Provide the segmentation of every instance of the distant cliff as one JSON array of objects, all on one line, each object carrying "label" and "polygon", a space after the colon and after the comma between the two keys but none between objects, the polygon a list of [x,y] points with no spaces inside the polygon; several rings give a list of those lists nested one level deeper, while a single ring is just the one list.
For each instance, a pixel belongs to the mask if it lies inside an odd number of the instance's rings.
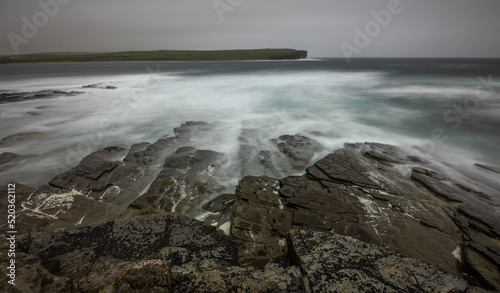
[{"label": "distant cliff", "polygon": [[303,50],[295,50],[297,51],[287,53],[283,55],[269,57],[270,60],[274,60],[291,59],[303,59],[307,58],[307,51]]},{"label": "distant cliff", "polygon": [[206,61],[229,60],[271,60],[294,59],[303,59],[307,57],[307,51],[303,50],[287,49],[268,49],[230,50],[196,51],[192,50],[172,50],[140,51],[110,52],[102,53],[90,52],[86,53],[76,52],[61,52],[6,56],[0,56],[0,63],[20,63],[43,62],[81,62],[104,61]]}]

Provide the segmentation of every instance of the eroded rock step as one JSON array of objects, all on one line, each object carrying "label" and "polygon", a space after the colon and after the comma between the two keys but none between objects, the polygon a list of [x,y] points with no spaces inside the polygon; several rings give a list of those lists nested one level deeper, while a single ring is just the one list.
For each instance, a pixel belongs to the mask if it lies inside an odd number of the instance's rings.
[{"label": "eroded rock step", "polygon": [[395,147],[381,144],[367,143],[363,144],[349,144],[326,157],[307,169],[306,175],[290,176],[280,180],[267,177],[244,177],[236,189],[236,199],[232,211],[231,235],[239,245],[239,257],[242,265],[264,267],[270,259],[287,254],[287,247],[283,245],[283,239],[291,229],[303,229],[350,236],[368,243],[374,243],[437,266],[451,273],[468,278],[472,283],[491,289],[500,289],[500,189],[498,185],[486,186],[483,182],[471,180],[459,181],[446,176],[433,164]]},{"label": "eroded rock step", "polygon": [[[75,167],[54,177],[47,185],[42,186],[31,192],[23,202],[18,203],[20,210],[16,216],[20,219],[17,226],[19,233],[48,230],[64,227],[97,223],[144,213],[177,212],[189,215],[201,214],[201,202],[206,201],[221,193],[224,187],[220,182],[218,171],[226,159],[223,154],[206,150],[196,150],[190,146],[192,137],[207,134],[213,126],[203,122],[188,122],[173,130],[175,135],[162,138],[154,143],[139,143],[128,148],[116,147],[107,147],[88,155]],[[17,158],[15,155],[5,156],[10,161]]]},{"label": "eroded rock step", "polygon": [[[439,268],[399,254],[377,245],[364,243],[350,237],[318,232],[301,230],[291,231],[285,240],[289,253],[260,269],[239,266],[236,244],[228,237],[218,232],[215,228],[185,216],[172,215],[146,215],[77,228],[60,229],[56,231],[27,234],[19,239],[17,260],[22,264],[17,271],[17,285],[3,288],[10,292],[236,292],[483,292],[478,288],[470,286],[466,281]],[[6,274],[1,274],[0,281],[5,284]],[[1,260],[2,268],[7,265]]]},{"label": "eroded rock step", "polygon": [[0,93],[0,104],[13,102],[17,102],[27,100],[39,99],[44,98],[51,98],[60,96],[64,96],[69,97],[85,93],[80,91],[69,91],[53,90],[41,90],[43,91],[29,92],[16,92]]}]

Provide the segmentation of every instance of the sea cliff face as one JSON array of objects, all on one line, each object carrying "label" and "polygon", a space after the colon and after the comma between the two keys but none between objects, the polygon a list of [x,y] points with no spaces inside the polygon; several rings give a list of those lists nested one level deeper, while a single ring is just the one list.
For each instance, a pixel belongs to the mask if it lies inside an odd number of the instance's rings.
[{"label": "sea cliff face", "polygon": [[60,53],[40,53],[21,55],[0,57],[0,64],[17,63],[42,62],[81,62],[124,61],[204,61],[227,60],[264,60],[269,59],[274,60],[299,59],[303,59],[307,57],[307,51],[303,50],[287,49],[269,49],[225,50],[202,51],[190,50],[170,50],[113,52],[97,53],[68,52]]},{"label": "sea cliff face", "polygon": [[277,56],[269,57],[269,59],[273,60],[277,60],[296,59],[303,59],[307,58],[307,51],[303,50],[296,50],[298,51],[291,52],[283,55]]},{"label": "sea cliff face", "polygon": [[[500,186],[495,169],[487,166],[471,166],[472,170],[446,170],[424,157],[394,146],[377,143],[348,144],[315,163],[310,161],[323,146],[304,135],[284,135],[274,140],[278,154],[245,146],[244,141],[253,139],[251,135],[243,137],[239,157],[242,167],[242,177],[233,194],[225,186],[223,165],[228,160],[224,153],[191,147],[194,139],[209,132],[212,125],[202,122],[187,122],[154,143],[140,143],[127,147],[107,147],[88,155],[75,167],[54,177],[49,183],[36,189],[16,183],[18,246],[16,259],[19,263],[16,287],[6,285],[6,258],[2,258],[0,280],[5,292],[209,292],[477,292],[500,289],[500,218],[497,210],[500,205]],[[302,176],[281,176],[284,169],[309,167]],[[2,255],[9,248],[2,242]],[[1,200],[1,209],[6,209],[6,200]],[[256,171],[267,176],[250,176]]]}]

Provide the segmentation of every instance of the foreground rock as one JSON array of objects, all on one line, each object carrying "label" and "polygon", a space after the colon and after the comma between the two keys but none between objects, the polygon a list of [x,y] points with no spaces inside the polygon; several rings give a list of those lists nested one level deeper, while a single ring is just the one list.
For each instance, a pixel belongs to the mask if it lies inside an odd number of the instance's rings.
[{"label": "foreground rock", "polygon": [[441,269],[404,256],[377,245],[367,244],[352,238],[310,231],[295,231],[290,234],[289,245],[293,258],[301,268],[305,275],[310,292],[471,292],[480,290],[472,287],[464,280],[455,275],[447,273]]},{"label": "foreground rock", "polygon": [[[247,292],[304,292],[299,267],[272,264],[264,270],[257,270],[239,267],[236,246],[228,237],[217,232],[215,228],[189,218],[177,215],[148,215],[134,218],[78,228],[63,229],[52,232],[29,234],[20,239],[18,251],[18,259],[23,265],[17,269],[18,280],[15,287],[6,285],[4,269],[0,278],[4,292],[168,292]],[[3,269],[7,265],[2,261]]]},{"label": "foreground rock", "polygon": [[240,263],[245,266],[253,266],[262,268],[268,263],[270,259],[278,257],[287,253],[286,246],[286,236],[292,227],[292,212],[284,209],[283,203],[278,195],[279,181],[268,177],[255,177],[249,176],[242,179],[236,190],[236,200],[232,208],[230,236],[238,243],[239,251]]},{"label": "foreground rock", "polygon": [[94,292],[113,287],[117,289],[164,288],[172,288],[172,272],[180,273],[184,270],[192,272],[238,265],[236,246],[227,238],[217,233],[215,229],[198,221],[177,215],[150,215],[137,217],[127,220],[110,222],[84,227],[27,235],[19,241],[19,251],[33,255],[40,258],[42,266],[52,274],[70,279],[74,288],[81,291]]},{"label": "foreground rock", "polygon": [[499,183],[479,181],[469,176],[457,177],[460,181],[455,180],[439,172],[439,168],[420,158],[389,145],[368,143],[349,145],[326,157],[307,169],[307,173],[302,176],[290,176],[279,180],[266,177],[244,177],[236,188],[236,199],[232,212],[231,235],[239,245],[240,259],[241,264],[263,267],[270,259],[287,254],[287,247],[283,246],[283,239],[290,229],[303,229],[350,236],[368,243],[378,244],[439,267],[451,273],[469,278],[472,282],[490,289],[500,289],[500,215],[498,211],[500,206],[500,188]]},{"label": "foreground rock", "polygon": [[482,291],[468,285],[466,281],[435,267],[403,256],[376,245],[368,245],[352,238],[311,231],[292,231],[285,240],[290,253],[261,269],[239,267],[236,245],[226,236],[219,233],[214,228],[203,223],[183,216],[170,214],[142,216],[78,228],[61,229],[56,231],[28,234],[19,239],[18,256],[17,282],[16,286],[6,285],[5,260],[1,261],[1,281],[3,292],[372,292],[376,291],[395,292],[475,292]]}]

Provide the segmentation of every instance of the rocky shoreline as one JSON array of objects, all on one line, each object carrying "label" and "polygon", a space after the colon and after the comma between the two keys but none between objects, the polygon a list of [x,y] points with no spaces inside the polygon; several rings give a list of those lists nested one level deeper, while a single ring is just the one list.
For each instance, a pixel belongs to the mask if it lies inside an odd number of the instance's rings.
[{"label": "rocky shoreline", "polygon": [[[203,122],[188,122],[173,130],[175,135],[163,137],[154,143],[138,143],[129,148],[109,146],[88,155],[75,167],[54,177],[49,183],[36,189],[16,183],[18,246],[16,260],[19,264],[16,287],[8,286],[6,277],[7,257],[2,257],[0,282],[4,292],[380,292],[480,292],[500,289],[500,185],[495,167],[483,165],[470,166],[469,170],[447,170],[425,157],[394,146],[377,143],[348,144],[315,163],[310,160],[324,147],[304,134],[284,135],[272,141],[278,151],[254,148],[251,134],[240,137],[241,179],[232,194],[224,179],[229,171],[225,169],[226,155],[215,150],[195,149],[191,140],[209,132],[212,126]],[[306,168],[302,176],[283,176],[285,170]],[[2,241],[1,253],[6,256],[7,244]],[[2,158],[17,158],[15,154],[1,154]],[[0,223],[0,231],[7,231],[6,223]],[[0,207],[6,209],[6,200],[1,200]]]},{"label": "rocky shoreline", "polygon": [[0,104],[7,103],[38,99],[47,98],[51,98],[55,97],[64,96],[69,97],[78,95],[84,93],[80,91],[73,91],[67,92],[69,91],[51,90],[40,90],[42,91],[28,92],[15,92],[17,91],[0,92]]},{"label": "rocky shoreline", "polygon": [[[16,102],[31,100],[40,99],[52,98],[59,97],[71,97],[79,95],[86,93],[82,91],[78,91],[70,90],[72,91],[54,90],[42,90],[30,92],[21,92],[13,90],[0,90],[0,104]],[[94,88],[105,89],[117,89],[116,86],[104,83],[96,83],[94,84],[85,85],[80,88],[85,89]],[[35,112],[28,112],[29,114],[34,115],[39,115]]]}]

